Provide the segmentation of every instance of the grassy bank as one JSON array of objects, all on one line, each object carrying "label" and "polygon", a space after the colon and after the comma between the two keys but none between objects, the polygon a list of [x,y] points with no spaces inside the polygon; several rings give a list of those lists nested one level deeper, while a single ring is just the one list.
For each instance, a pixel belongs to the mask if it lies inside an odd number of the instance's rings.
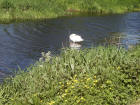
[{"label": "grassy bank", "polygon": [[36,19],[40,19],[51,18],[55,17],[68,15],[72,14],[83,13],[102,13],[100,14],[109,13],[122,13],[130,11],[139,11],[140,9],[140,1],[138,0],[0,0],[0,21],[2,22],[16,20],[21,20]]},{"label": "grassy bank", "polygon": [[63,52],[60,56],[52,57],[50,61],[49,55],[44,55],[45,59],[45,62],[43,61],[38,62],[33,66],[27,69],[30,72],[22,72],[18,74],[7,82],[0,86],[0,105],[79,105],[77,104],[84,105],[128,105],[135,101],[138,96],[139,98],[140,92],[140,47],[134,49],[127,52],[125,49],[118,49],[115,47],[98,47],[96,48],[88,49],[80,51],[67,49],[63,51]]}]

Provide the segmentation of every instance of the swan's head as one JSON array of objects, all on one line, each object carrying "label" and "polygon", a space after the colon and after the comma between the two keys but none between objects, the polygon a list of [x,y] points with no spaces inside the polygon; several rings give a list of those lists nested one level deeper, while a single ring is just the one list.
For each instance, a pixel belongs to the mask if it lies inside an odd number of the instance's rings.
[{"label": "swan's head", "polygon": [[69,38],[70,40],[71,41],[76,43],[84,41],[84,40],[80,35],[74,34],[70,34]]}]

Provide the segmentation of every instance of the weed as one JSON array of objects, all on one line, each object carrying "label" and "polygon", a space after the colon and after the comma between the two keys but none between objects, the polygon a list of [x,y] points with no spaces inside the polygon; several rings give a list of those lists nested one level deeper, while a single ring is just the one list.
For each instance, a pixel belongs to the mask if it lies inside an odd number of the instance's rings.
[{"label": "weed", "polygon": [[132,50],[126,51],[126,49],[109,46],[107,47],[100,47],[82,50],[75,50],[67,49],[63,50],[60,56],[55,56],[50,58],[50,56],[43,54],[44,55],[43,59],[48,59],[41,61],[37,62],[35,65],[28,68],[28,72],[24,72],[18,73],[15,77],[11,78],[11,82],[5,81],[0,87],[0,103],[4,105],[47,105],[45,104],[52,105],[79,105],[77,104],[86,105],[128,105],[137,99],[140,94],[140,57],[139,53],[140,53],[139,47],[135,48]]}]

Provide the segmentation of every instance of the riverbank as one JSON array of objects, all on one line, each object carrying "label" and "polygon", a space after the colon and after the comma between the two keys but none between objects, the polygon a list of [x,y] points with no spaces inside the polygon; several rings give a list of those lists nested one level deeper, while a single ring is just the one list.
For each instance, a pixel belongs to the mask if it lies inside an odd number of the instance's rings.
[{"label": "riverbank", "polygon": [[122,13],[136,11],[140,11],[140,1],[136,0],[95,0],[73,0],[21,0],[23,1],[15,0],[1,0],[0,3],[0,22],[7,23],[12,21],[31,20],[42,19],[59,17],[60,16],[65,16],[72,15],[89,13],[90,14],[99,14],[118,13]]},{"label": "riverbank", "polygon": [[60,56],[50,57],[49,54],[43,54],[43,58],[45,58],[45,62],[41,60],[35,64],[27,69],[28,72],[20,72],[13,78],[8,79],[7,81],[0,86],[0,104],[3,105],[61,105],[59,104],[66,105],[75,105],[79,104],[84,105],[112,105],[110,104],[119,105],[128,105],[135,101],[139,97],[140,93],[140,75],[139,77],[140,71],[140,47],[137,47],[131,50],[127,51],[122,48],[118,49],[118,48],[111,46],[106,47],[100,47],[82,50],[80,51],[67,49],[61,52]]}]

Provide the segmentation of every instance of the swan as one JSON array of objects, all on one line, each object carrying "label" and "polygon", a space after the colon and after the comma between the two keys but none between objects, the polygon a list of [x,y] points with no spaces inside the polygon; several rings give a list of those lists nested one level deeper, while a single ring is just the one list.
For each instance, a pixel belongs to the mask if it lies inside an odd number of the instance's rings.
[{"label": "swan", "polygon": [[74,34],[70,34],[69,38],[70,42],[70,47],[76,49],[80,49],[82,47],[81,42],[85,41],[84,40],[80,35]]},{"label": "swan", "polygon": [[81,42],[85,40],[79,35],[75,34],[70,34],[69,38],[70,40],[71,41],[75,43]]}]

